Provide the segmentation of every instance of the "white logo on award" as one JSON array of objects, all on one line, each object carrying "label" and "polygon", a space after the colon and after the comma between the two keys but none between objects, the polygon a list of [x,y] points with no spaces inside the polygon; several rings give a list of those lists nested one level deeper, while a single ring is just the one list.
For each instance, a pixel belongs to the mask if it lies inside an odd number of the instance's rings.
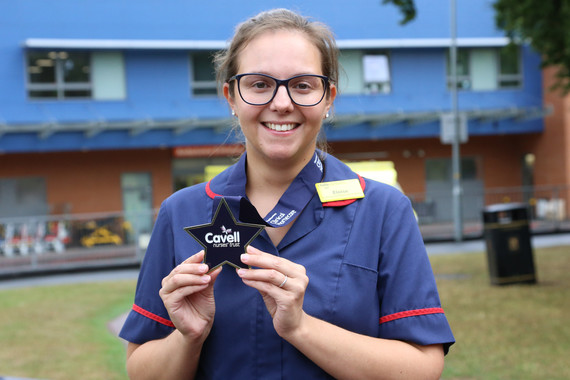
[{"label": "white logo on award", "polygon": [[223,233],[214,235],[212,232],[208,232],[205,236],[205,240],[208,244],[212,244],[213,247],[218,247],[222,248],[227,247],[239,247],[240,240],[240,236],[239,231],[232,232],[232,230],[226,228],[222,224],[221,229]]}]

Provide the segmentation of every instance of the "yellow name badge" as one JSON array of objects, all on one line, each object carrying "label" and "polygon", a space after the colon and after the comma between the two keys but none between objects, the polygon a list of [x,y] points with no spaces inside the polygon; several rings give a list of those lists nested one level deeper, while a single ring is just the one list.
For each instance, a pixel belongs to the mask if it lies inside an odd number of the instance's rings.
[{"label": "yellow name badge", "polygon": [[318,183],[316,184],[317,192],[322,203],[352,199],[363,198],[364,194],[362,188],[358,179],[352,179],[348,180],[344,180]]}]

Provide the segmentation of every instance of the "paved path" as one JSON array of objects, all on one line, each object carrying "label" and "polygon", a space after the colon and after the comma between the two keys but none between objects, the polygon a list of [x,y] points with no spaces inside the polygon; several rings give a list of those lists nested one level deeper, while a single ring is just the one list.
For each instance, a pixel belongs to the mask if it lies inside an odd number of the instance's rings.
[{"label": "paved path", "polygon": [[[486,252],[485,241],[480,239],[478,240],[469,240],[461,242],[453,242],[431,243],[426,243],[426,249],[429,255],[460,253]],[[553,246],[568,246],[570,251],[570,234],[549,234],[545,235],[535,235],[531,237],[531,244],[533,248],[537,248]]]}]

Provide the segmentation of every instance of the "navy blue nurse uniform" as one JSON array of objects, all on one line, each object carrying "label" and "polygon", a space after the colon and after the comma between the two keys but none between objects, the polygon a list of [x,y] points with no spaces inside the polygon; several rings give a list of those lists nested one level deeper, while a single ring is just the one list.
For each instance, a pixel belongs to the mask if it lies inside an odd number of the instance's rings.
[{"label": "navy blue nurse uniform", "polygon": [[[441,306],[433,274],[410,202],[407,197],[391,186],[359,177],[344,164],[332,156],[324,157],[324,182],[351,179],[359,179],[364,190],[365,198],[324,204],[315,193],[278,246],[274,246],[264,230],[250,245],[264,251],[305,266],[309,281],[303,306],[306,313],[351,331],[369,336],[413,342],[420,345],[443,344],[446,354],[454,338]],[[204,344],[197,374],[198,379],[327,379],[332,378],[276,333],[270,316],[258,291],[243,284],[232,267],[226,267],[218,277],[214,288],[216,312],[212,330]],[[173,331],[174,327],[159,296],[162,280],[176,266],[203,248],[185,232],[184,227],[209,223],[212,218],[214,197],[218,196],[245,195],[245,156],[209,182],[180,190],[165,200],[161,206],[141,269],[133,307],[120,334],[123,339],[139,344],[165,337]]]}]

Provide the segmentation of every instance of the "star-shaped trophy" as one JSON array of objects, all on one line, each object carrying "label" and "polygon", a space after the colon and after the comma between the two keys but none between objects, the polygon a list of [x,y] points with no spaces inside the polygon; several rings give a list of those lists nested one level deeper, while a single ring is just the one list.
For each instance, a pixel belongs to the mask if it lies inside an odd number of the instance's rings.
[{"label": "star-shaped trophy", "polygon": [[230,209],[225,199],[221,198],[211,223],[184,228],[196,241],[204,247],[205,251],[204,261],[209,267],[211,271],[220,266],[226,264],[239,268],[244,268],[245,266],[240,259],[240,255],[245,252],[247,247],[261,232],[266,226],[255,224],[237,222]]}]

